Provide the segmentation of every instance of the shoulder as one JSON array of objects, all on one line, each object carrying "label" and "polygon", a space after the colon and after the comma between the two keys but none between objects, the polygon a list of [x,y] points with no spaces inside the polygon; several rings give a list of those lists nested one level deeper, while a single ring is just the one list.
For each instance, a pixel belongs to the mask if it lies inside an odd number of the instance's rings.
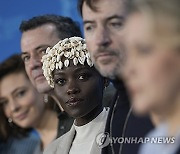
[{"label": "shoulder", "polygon": [[61,137],[57,139],[47,146],[47,149],[46,147],[43,153],[44,154],[55,154],[56,153],[58,144],[62,143],[61,142]]},{"label": "shoulder", "polygon": [[65,145],[69,145],[69,141],[71,140],[71,134],[74,134],[72,128],[71,130],[55,140],[50,144],[45,149],[43,153],[44,154],[56,154],[60,152],[58,151],[61,151],[65,149],[66,148],[68,148],[68,146],[63,146]]}]

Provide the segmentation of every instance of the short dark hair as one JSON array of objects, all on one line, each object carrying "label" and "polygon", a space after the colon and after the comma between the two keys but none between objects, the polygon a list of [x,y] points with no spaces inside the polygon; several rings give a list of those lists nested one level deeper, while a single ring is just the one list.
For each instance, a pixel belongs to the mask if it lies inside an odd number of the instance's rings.
[{"label": "short dark hair", "polygon": [[[81,16],[83,16],[82,9],[84,3],[86,3],[86,4],[89,8],[95,12],[98,12],[98,7],[97,9],[96,3],[100,0],[78,0],[77,7],[78,10]],[[121,0],[125,3],[129,0]]]},{"label": "short dark hair", "polygon": [[[18,126],[14,124],[13,125],[13,129],[11,126],[8,121],[8,119],[5,115],[4,110],[2,105],[0,105],[0,119],[1,123],[0,128],[0,138],[4,141],[5,141],[10,137],[14,136],[15,137],[21,137],[26,136],[30,129],[25,129],[21,128]],[[0,81],[8,75],[14,73],[18,73],[20,72],[24,73],[27,78],[28,78],[25,70],[24,63],[22,60],[20,55],[16,54],[13,55],[4,61],[0,64]]]},{"label": "short dark hair", "polygon": [[[92,10],[96,12],[97,10],[96,6],[93,4],[94,0],[78,0],[78,6],[77,7],[79,12],[81,16],[83,16],[82,11],[82,7],[84,3],[86,3],[88,7],[92,9]],[[95,0],[97,1],[99,0]]]},{"label": "short dark hair", "polygon": [[25,20],[21,22],[19,29],[22,33],[36,28],[46,24],[51,24],[55,25],[56,28],[58,33],[59,33],[58,35],[60,39],[63,39],[75,36],[83,37],[82,36],[81,31],[78,22],[73,21],[71,18],[67,17],[65,17],[57,15],[49,14],[44,14],[46,15],[36,16],[28,20]]}]

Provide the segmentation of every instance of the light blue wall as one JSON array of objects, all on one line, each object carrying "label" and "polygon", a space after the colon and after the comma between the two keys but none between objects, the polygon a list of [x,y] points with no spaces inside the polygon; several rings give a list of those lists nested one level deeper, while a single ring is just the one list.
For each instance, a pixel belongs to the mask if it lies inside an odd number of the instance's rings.
[{"label": "light blue wall", "polygon": [[81,30],[82,28],[81,22],[81,18],[77,10],[77,0],[1,0],[0,3],[0,62],[12,54],[20,52],[20,38],[21,34],[19,31],[19,26],[22,20],[26,19],[25,20],[37,15],[47,14],[58,14],[60,15],[72,17],[74,20],[79,22],[81,26]]}]

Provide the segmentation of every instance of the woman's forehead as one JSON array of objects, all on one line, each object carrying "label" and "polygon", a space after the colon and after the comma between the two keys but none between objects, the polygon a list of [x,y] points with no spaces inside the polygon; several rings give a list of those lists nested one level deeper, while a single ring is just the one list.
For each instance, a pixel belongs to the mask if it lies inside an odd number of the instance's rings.
[{"label": "woman's forehead", "polygon": [[70,63],[69,67],[64,67],[61,69],[55,69],[54,71],[54,75],[61,73],[65,73],[70,71],[71,72],[76,72],[86,70],[91,71],[95,70],[93,69],[87,65],[82,65],[80,64],[76,65],[76,66]]}]

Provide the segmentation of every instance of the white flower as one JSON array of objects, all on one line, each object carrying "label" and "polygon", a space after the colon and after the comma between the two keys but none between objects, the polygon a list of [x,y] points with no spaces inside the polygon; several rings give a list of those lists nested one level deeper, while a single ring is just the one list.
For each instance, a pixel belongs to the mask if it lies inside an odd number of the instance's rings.
[{"label": "white flower", "polygon": [[65,58],[69,57],[69,52],[65,52],[64,55],[64,57],[67,57]]},{"label": "white flower", "polygon": [[70,62],[69,61],[67,58],[64,62],[65,67],[68,67]]},{"label": "white flower", "polygon": [[60,60],[60,55],[58,53],[56,61],[59,62]]},{"label": "white flower", "polygon": [[50,69],[52,71],[53,71],[55,67],[56,66],[52,63],[51,62]]},{"label": "white flower", "polygon": [[60,60],[59,62],[59,69],[62,69],[63,65],[63,64]]},{"label": "white flower", "polygon": [[[43,73],[48,83],[51,87],[54,87],[54,82],[52,76],[52,72],[56,69],[62,69],[64,64],[65,67],[67,67],[70,65],[70,61],[68,60],[72,60],[74,65],[76,65],[79,63],[83,65],[84,65],[84,62],[87,61],[87,63],[91,68],[93,65],[93,64],[90,58],[90,55],[87,49],[87,47],[85,43],[85,40],[79,37],[70,37],[72,38],[67,38],[58,42],[53,48],[48,47],[46,50],[46,54],[42,57],[42,60],[41,60],[43,64],[42,69],[43,69]],[[66,59],[63,63],[62,61],[62,57],[63,55]]]},{"label": "white flower", "polygon": [[87,64],[91,67],[93,66],[93,64],[91,60],[91,59],[88,58],[87,60]]},{"label": "white flower", "polygon": [[79,52],[77,50],[75,53],[76,58],[77,57],[79,57]]},{"label": "white flower", "polygon": [[60,68],[59,67],[59,63],[56,63],[56,69]]},{"label": "white flower", "polygon": [[85,55],[83,51],[80,51],[80,57],[84,57]]},{"label": "white flower", "polygon": [[78,57],[78,62],[79,60],[80,64],[84,65],[85,60],[85,56],[83,57]]},{"label": "white flower", "polygon": [[55,63],[56,61],[56,57],[52,57],[52,62]]},{"label": "white flower", "polygon": [[60,44],[58,43],[52,48],[57,49],[60,47]]},{"label": "white flower", "polygon": [[49,46],[46,50],[46,54],[50,51],[50,47]]},{"label": "white flower", "polygon": [[78,59],[75,57],[73,60],[73,64],[76,66],[78,63]]}]

